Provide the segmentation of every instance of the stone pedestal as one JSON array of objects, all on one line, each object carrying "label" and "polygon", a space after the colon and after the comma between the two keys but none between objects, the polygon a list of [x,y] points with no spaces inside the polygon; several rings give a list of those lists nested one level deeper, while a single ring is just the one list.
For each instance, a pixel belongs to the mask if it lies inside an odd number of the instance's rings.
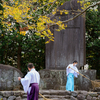
[{"label": "stone pedestal", "polygon": [[60,89],[64,86],[66,85],[66,71],[62,70],[42,70],[38,73],[40,73],[41,80],[40,81],[40,89],[55,89],[59,90]]},{"label": "stone pedestal", "polygon": [[[46,90],[50,89],[61,90],[65,90],[67,78],[66,74],[66,70],[48,70],[44,69],[46,70],[42,70],[38,73],[40,73],[41,80],[40,78],[40,91],[42,89],[46,89]],[[79,75],[78,78],[75,78],[75,86],[77,86],[77,89],[80,90],[90,90],[92,88],[91,83],[90,81]],[[86,70],[88,71],[83,70],[79,70],[80,72],[81,73],[87,77],[92,80],[95,80],[96,78],[96,70]]]}]

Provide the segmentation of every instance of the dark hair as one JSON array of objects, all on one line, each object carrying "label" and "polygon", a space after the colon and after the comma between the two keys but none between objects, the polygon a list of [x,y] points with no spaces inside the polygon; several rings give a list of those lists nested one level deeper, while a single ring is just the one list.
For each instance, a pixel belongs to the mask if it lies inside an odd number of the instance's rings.
[{"label": "dark hair", "polygon": [[34,67],[33,63],[28,63],[27,67],[31,69],[32,68]]},{"label": "dark hair", "polygon": [[74,63],[79,63],[76,61],[76,60],[72,62]]}]

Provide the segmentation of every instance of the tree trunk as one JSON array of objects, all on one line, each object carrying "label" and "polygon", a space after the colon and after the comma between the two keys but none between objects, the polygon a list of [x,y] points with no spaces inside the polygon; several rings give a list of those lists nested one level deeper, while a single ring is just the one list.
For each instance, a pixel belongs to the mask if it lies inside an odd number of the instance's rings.
[{"label": "tree trunk", "polygon": [[98,11],[100,11],[100,3],[98,6]]},{"label": "tree trunk", "polygon": [[17,67],[20,71],[21,69],[21,56],[22,46],[20,44],[18,48],[17,61]]}]

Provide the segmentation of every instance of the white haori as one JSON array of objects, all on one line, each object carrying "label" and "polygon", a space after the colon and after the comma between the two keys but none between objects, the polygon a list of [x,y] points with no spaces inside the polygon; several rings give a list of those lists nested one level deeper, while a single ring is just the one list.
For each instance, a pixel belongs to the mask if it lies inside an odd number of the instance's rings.
[{"label": "white haori", "polygon": [[25,77],[21,79],[21,83],[23,86],[23,88],[26,94],[27,92],[30,93],[31,89],[31,87],[29,87],[31,83],[38,83],[39,86],[40,77],[39,73],[34,69],[31,70],[31,71],[27,73]]},{"label": "white haori", "polygon": [[[66,68],[66,75],[68,75],[70,73],[74,74],[75,77],[77,77],[80,74],[76,72],[79,72],[77,68],[75,65],[73,66],[73,64],[70,64],[67,66],[67,68]],[[71,67],[70,69],[69,67]],[[72,69],[74,69],[73,71]],[[71,69],[71,68],[73,68]],[[74,71],[75,70],[75,71]]]}]

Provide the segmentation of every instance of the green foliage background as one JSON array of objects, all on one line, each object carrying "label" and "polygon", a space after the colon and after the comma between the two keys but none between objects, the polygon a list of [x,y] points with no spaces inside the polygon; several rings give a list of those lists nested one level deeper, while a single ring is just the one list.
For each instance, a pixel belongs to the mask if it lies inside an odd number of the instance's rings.
[{"label": "green foliage background", "polygon": [[[35,33],[31,30],[29,30],[25,36],[24,36],[20,34],[19,33],[19,25],[14,19],[10,18],[9,18],[12,24],[14,21],[14,24],[12,30],[13,31],[8,31],[6,27],[5,29],[0,21],[0,63],[4,64],[8,64],[15,67],[19,69],[25,74],[26,74],[27,70],[27,63],[31,62],[35,64],[34,65],[36,69],[37,70],[44,69],[45,65],[44,62],[45,64],[45,39],[44,39],[40,37],[35,35]],[[3,10],[2,6],[0,6],[0,10]],[[15,27],[16,29],[16,30],[14,29]],[[2,17],[2,14],[1,15]]]},{"label": "green foliage background", "polygon": [[20,44],[21,48],[21,63],[20,70],[24,73],[26,73],[27,67],[26,68],[27,64],[27,63],[31,62],[34,63],[34,64],[36,68],[36,70],[39,70],[44,68],[45,50],[44,51],[45,47],[45,40],[39,37],[34,34],[29,35],[28,33],[26,36],[23,36],[15,32],[14,31],[12,36],[10,33],[5,34],[7,33],[2,33],[3,35],[4,36],[0,35],[0,63],[4,64],[8,64],[13,66],[17,68],[18,54],[18,49]]},{"label": "green foliage background", "polygon": [[45,40],[33,34],[31,34],[33,35],[29,37],[28,35],[24,36],[18,35],[18,34],[13,32],[13,35],[9,35],[9,33],[6,34],[5,32],[2,37],[1,35],[0,38],[0,63],[4,64],[8,64],[13,66],[16,67],[17,67],[18,50],[19,45],[21,45],[21,63],[20,70],[25,73],[26,73],[27,68],[26,65],[26,64],[30,62],[34,63],[35,66],[37,70],[43,69],[44,67],[44,61],[45,57],[44,53],[46,52],[44,52],[45,46]]},{"label": "green foliage background", "polygon": [[86,56],[87,62],[90,66],[91,69],[96,69],[97,71],[97,78],[100,78],[100,11],[91,10],[91,9],[87,11],[86,16]]}]

